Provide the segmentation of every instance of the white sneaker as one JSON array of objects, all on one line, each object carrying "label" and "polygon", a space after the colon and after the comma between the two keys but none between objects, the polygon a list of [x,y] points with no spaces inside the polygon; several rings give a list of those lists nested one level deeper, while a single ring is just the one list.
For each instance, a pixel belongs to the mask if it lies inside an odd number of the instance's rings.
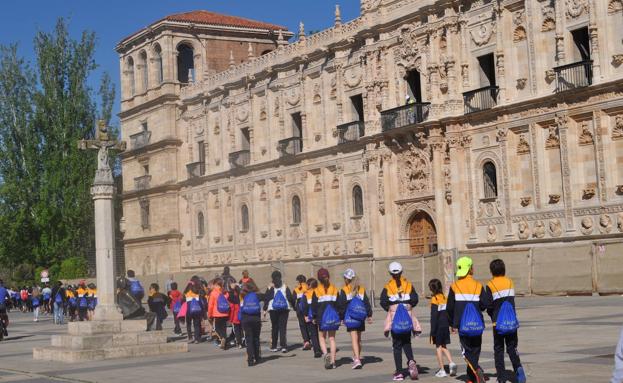
[{"label": "white sneaker", "polygon": [[457,365],[454,363],[450,363],[449,366],[450,374],[448,374],[452,377],[456,376],[457,372]]},{"label": "white sneaker", "polygon": [[435,377],[440,378],[444,378],[448,376],[448,375],[444,369],[440,369],[435,375]]}]

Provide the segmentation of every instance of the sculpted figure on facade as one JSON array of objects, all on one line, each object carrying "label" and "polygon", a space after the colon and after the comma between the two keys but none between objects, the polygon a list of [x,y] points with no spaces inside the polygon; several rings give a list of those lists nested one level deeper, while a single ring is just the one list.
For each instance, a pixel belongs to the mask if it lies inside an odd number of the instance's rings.
[{"label": "sculpted figure on facade", "polygon": [[614,125],[612,129],[612,139],[616,140],[619,139],[623,138],[623,115],[617,115],[614,120]]},{"label": "sculpted figure on facade", "polygon": [[554,219],[549,222],[549,227],[550,235],[553,237],[560,237],[562,234],[562,224],[560,220],[558,219]]},{"label": "sculpted figure on facade", "polygon": [[533,236],[538,239],[541,239],[545,237],[546,231],[545,225],[543,221],[539,220],[535,222],[533,230]]},{"label": "sculpted figure on facade", "polygon": [[593,220],[591,217],[584,217],[581,221],[581,231],[583,234],[588,235],[592,234],[594,228],[593,225],[594,225]]},{"label": "sculpted figure on facade", "polygon": [[602,214],[599,219],[599,229],[600,233],[604,234],[608,234],[612,231],[613,223],[611,217],[607,214]]},{"label": "sculpted figure on facade", "polygon": [[528,239],[530,236],[530,228],[528,222],[524,220],[521,220],[518,224],[518,238],[524,240]]},{"label": "sculpted figure on facade", "polygon": [[429,191],[430,173],[430,169],[428,157],[428,154],[423,150],[411,145],[410,149],[401,153],[399,158],[400,180],[402,192],[407,195],[411,195]]}]

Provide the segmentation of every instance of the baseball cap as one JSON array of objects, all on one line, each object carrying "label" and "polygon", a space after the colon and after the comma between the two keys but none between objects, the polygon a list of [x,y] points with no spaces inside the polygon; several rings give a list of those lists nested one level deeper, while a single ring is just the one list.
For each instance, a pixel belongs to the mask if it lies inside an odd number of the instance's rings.
[{"label": "baseball cap", "polygon": [[356,275],[355,271],[349,268],[350,269],[345,270],[344,274],[343,272],[343,277],[347,279],[352,280]]},{"label": "baseball cap", "polygon": [[329,278],[329,271],[327,270],[328,269],[322,268],[318,270],[317,275],[319,280],[320,280],[324,279]]},{"label": "baseball cap", "polygon": [[473,264],[473,260],[469,257],[462,257],[457,260],[457,269],[456,276],[460,278],[466,276],[471,268]]},{"label": "baseball cap", "polygon": [[389,266],[389,270],[390,274],[398,274],[402,272],[403,270],[403,269],[402,265],[398,262],[391,262]]}]

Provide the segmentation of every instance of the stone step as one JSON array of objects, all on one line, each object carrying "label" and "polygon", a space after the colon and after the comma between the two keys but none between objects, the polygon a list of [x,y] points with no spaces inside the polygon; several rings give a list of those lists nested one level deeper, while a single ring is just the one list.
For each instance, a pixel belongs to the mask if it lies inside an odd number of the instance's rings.
[{"label": "stone step", "polygon": [[146,331],[146,321],[142,319],[140,320],[108,321],[96,321],[70,322],[68,325],[68,331],[70,335],[93,335],[104,334],[134,333],[144,331]]},{"label": "stone step", "polygon": [[33,349],[33,359],[47,361],[57,361],[67,363],[73,363],[87,361],[93,361],[109,359],[146,357],[172,353],[181,353],[189,351],[187,342],[180,342],[178,343],[146,344],[130,346],[111,347],[93,350],[74,350],[61,347],[42,347]]},{"label": "stone step", "polygon": [[91,350],[105,348],[125,346],[147,345],[154,344],[162,344],[167,342],[167,335],[162,331],[155,331],[149,332],[141,331],[143,332],[119,333],[115,333],[95,335],[52,335],[51,342],[52,347],[57,347],[75,350]]}]

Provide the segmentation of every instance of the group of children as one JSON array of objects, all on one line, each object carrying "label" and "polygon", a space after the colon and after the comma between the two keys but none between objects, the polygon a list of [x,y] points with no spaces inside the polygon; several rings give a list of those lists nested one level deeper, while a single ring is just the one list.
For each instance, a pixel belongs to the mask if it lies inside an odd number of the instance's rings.
[{"label": "group of children", "polygon": [[[148,303],[151,311],[156,313],[159,330],[166,315],[166,306],[174,314],[175,333],[182,334],[180,322],[185,320],[189,342],[200,343],[203,333],[210,333],[211,338],[224,350],[232,343],[240,348],[246,346],[248,366],[253,366],[261,362],[260,341],[263,317],[269,316],[271,325],[270,352],[289,352],[286,329],[290,312],[294,311],[297,317],[304,350],[313,350],[314,358],[321,358],[326,369],[336,369],[336,332],[343,325],[350,335],[352,347],[352,369],[362,369],[362,334],[372,319],[372,308],[364,286],[360,282],[354,270],[348,268],[343,274],[343,286],[339,289],[331,282],[328,269],[320,268],[315,278],[306,278],[303,274],[296,277],[296,285],[292,290],[285,284],[279,271],[274,271],[271,276],[272,282],[263,294],[248,274],[238,283],[228,273],[209,282],[193,276],[182,292],[174,281],[166,296],[160,293],[157,283],[150,286]],[[526,383],[526,376],[517,351],[517,329],[519,325],[515,314],[514,287],[512,280],[506,277],[504,261],[498,259],[490,263],[492,278],[485,287],[473,278],[473,263],[470,257],[462,257],[457,262],[456,281],[452,285],[446,298],[441,281],[434,279],[429,282],[431,319],[430,342],[435,346],[439,369],[435,375],[439,378],[456,375],[457,368],[447,347],[451,341],[451,334],[458,334],[463,356],[468,366],[467,371],[468,383],[484,383],[486,379],[479,363],[483,333],[485,328],[482,312],[487,311],[493,323],[495,365],[499,382],[505,381],[504,350],[508,352],[518,383]],[[396,261],[389,265],[390,279],[381,292],[380,305],[387,312],[384,323],[384,335],[391,338],[395,368],[393,381],[403,381],[407,375],[414,380],[418,378],[418,367],[414,357],[411,342],[412,337],[421,335],[422,330],[414,310],[420,299],[412,283],[403,276],[403,266]],[[407,369],[403,369],[403,353],[406,357]],[[227,335],[228,322],[233,330]],[[448,362],[448,372],[445,368],[444,357]],[[208,330],[202,327],[206,318]]]}]

